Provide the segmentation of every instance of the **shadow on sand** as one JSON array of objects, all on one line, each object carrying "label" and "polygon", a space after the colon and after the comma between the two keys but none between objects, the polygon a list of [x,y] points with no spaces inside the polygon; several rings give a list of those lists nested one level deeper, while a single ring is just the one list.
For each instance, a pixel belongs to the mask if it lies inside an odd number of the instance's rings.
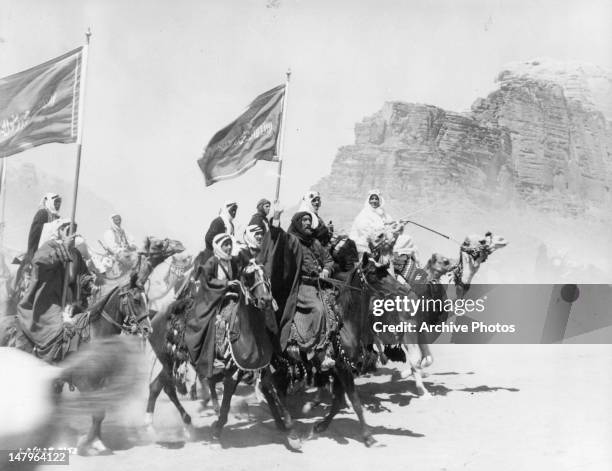
[{"label": "shadow on sand", "polygon": [[[239,403],[233,402],[231,414],[237,422],[226,425],[220,443],[221,448],[246,448],[270,444],[286,445],[285,433],[277,429],[272,419],[267,405],[247,402],[244,396],[252,395],[252,387],[241,385],[235,397],[243,396]],[[324,438],[331,439],[340,444],[347,444],[352,440],[361,442],[361,429],[357,418],[351,409],[345,408],[336,416],[326,432],[317,435],[313,431],[313,424],[325,416],[331,403],[331,395],[326,388],[320,404],[307,413],[302,412],[303,403],[315,400],[315,391],[311,390],[287,397],[288,407],[294,418],[302,420],[296,422],[296,429],[303,441]],[[405,380],[376,382],[366,380],[377,378],[385,374],[394,375],[396,371],[388,368],[381,368],[376,375],[369,375],[362,378],[357,386],[363,406],[371,413],[392,412],[391,406],[405,407],[419,397],[414,380]],[[152,441],[163,448],[172,449],[179,449],[185,446],[186,441],[179,428],[174,426],[158,431],[163,438],[153,439],[145,433],[143,427],[127,426],[110,420],[103,425],[103,439],[106,445],[113,450],[126,450],[134,447],[150,445]],[[452,392],[474,393],[489,393],[501,391],[518,392],[517,388],[482,385],[457,389],[450,388],[438,382],[426,381],[425,386],[433,396],[445,396]],[[213,414],[212,410],[206,409],[196,412],[197,407],[189,407],[194,416],[205,420],[211,424],[192,428],[192,441],[206,443],[211,443]],[[373,435],[392,435],[419,438],[426,435],[404,428],[390,428],[382,426],[371,426]],[[84,433],[89,425],[89,421],[84,418],[84,422],[74,427],[65,427],[62,431],[62,440],[68,443],[76,443],[78,436]],[[469,374],[474,373],[441,372],[430,376],[443,376]]]}]

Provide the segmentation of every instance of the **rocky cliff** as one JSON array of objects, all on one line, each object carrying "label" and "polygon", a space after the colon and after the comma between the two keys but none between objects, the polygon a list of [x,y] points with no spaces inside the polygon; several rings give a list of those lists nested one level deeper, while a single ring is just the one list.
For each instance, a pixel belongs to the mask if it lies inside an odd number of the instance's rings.
[{"label": "rocky cliff", "polygon": [[[380,111],[356,124],[354,144],[340,148],[333,162],[331,173],[315,186],[323,195],[322,215],[338,228],[348,230],[369,189],[380,188],[386,197],[387,208],[394,217],[410,217],[459,239],[469,232],[491,230],[502,233],[514,242],[497,259],[501,265],[518,265],[514,271],[518,278],[501,277],[506,281],[522,282],[530,277],[524,266],[530,266],[538,248],[543,243],[549,252],[578,265],[590,264],[612,273],[609,235],[612,225],[612,74],[596,67],[533,60],[509,65],[497,76],[495,90],[486,97],[476,99],[468,112],[455,112],[430,105],[387,101]],[[455,251],[456,246],[414,226],[411,230],[425,257],[430,251]],[[600,275],[587,280],[602,282]]]},{"label": "rocky cliff", "polygon": [[[612,75],[592,66],[545,64],[537,61],[509,65],[497,77],[497,91],[475,101],[470,112],[459,113],[428,105],[388,101],[377,113],[355,125],[355,144],[341,147],[333,163],[331,174],[317,185],[331,208],[350,206],[353,216],[362,202],[352,203],[357,195],[365,195],[369,188],[381,188],[397,211],[405,212],[446,200],[475,204],[481,208],[518,205],[566,215],[592,212],[595,217],[606,217],[612,198],[612,125],[608,118],[612,112]],[[348,225],[347,210],[333,215],[343,225]]]}]

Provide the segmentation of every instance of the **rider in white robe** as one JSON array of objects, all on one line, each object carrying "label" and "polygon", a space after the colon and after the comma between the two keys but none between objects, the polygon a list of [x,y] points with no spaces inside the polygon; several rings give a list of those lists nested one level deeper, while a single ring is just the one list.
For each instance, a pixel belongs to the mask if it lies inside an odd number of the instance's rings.
[{"label": "rider in white robe", "polygon": [[363,208],[354,221],[350,233],[350,238],[355,242],[360,258],[364,252],[369,252],[368,238],[375,238],[380,234],[389,232],[395,224],[393,219],[386,211],[384,207],[384,199],[379,189],[369,191]]},{"label": "rider in white robe", "polygon": [[122,220],[120,214],[114,214],[110,216],[111,224],[111,228],[104,232],[104,243],[106,248],[111,252],[116,255],[121,252],[126,251],[134,251],[138,249],[133,239],[121,226]]}]

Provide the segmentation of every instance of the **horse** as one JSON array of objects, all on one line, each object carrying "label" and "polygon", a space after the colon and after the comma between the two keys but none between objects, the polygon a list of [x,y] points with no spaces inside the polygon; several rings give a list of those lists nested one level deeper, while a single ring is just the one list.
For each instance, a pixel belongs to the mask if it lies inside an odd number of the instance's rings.
[{"label": "horse", "polygon": [[320,366],[309,360],[312,352],[302,352],[299,359],[286,350],[280,354],[275,354],[271,363],[272,368],[268,368],[262,372],[262,391],[269,405],[277,427],[287,433],[287,445],[293,449],[300,449],[301,441],[295,429],[295,423],[286,405],[286,396],[291,382],[304,380],[308,370],[314,367],[318,375],[333,379],[332,393],[333,397],[331,409],[325,417],[314,425],[314,432],[320,433],[325,431],[342,406],[345,394],[347,394],[360,423],[363,442],[368,448],[376,442],[365,420],[362,405],[354,383],[354,375],[359,369],[356,363],[363,358],[365,346],[368,342],[363,340],[371,336],[372,332],[369,328],[368,319],[370,315],[370,301],[373,296],[383,297],[397,292],[402,285],[388,272],[388,266],[378,263],[364,253],[361,262],[342,277],[344,281],[336,280],[329,281],[340,290],[336,300],[341,318],[339,331],[332,337],[334,366],[329,371],[321,371]]},{"label": "horse", "polygon": [[[106,409],[121,405],[124,398],[130,396],[141,381],[144,372],[138,366],[140,355],[137,341],[131,337],[122,336],[102,339],[91,343],[71,356],[59,366],[54,366],[36,358],[32,355],[14,348],[0,347],[0,370],[10,387],[4,388],[0,405],[0,442],[6,450],[24,450],[35,445],[42,449],[60,445],[56,440],[62,422],[69,418],[81,416],[93,408]],[[52,394],[53,386],[58,382],[68,381],[75,376],[91,377],[92,381],[99,377],[105,377],[105,388],[61,398]],[[10,462],[8,454],[0,454],[0,469],[34,469],[38,463]],[[56,449],[55,457],[67,461],[68,449]]]},{"label": "horse", "polygon": [[[252,260],[240,274],[240,288],[234,314],[223,334],[215,337],[215,354],[217,359],[223,362],[222,372],[224,388],[218,419],[213,425],[212,439],[217,441],[227,420],[231,399],[239,382],[246,371],[255,371],[268,366],[272,352],[272,343],[266,330],[266,316],[270,315],[273,304],[269,282],[265,277],[262,267]],[[183,432],[190,439],[192,420],[179,401],[177,394],[177,387],[186,395],[184,379],[181,375],[188,363],[195,366],[185,349],[183,354],[178,353],[183,347],[180,330],[184,330],[189,310],[193,307],[193,292],[198,282],[192,279],[185,291],[185,295],[176,302],[155,315],[152,322],[153,333],[148,340],[162,367],[161,371],[150,384],[145,419],[145,426],[151,435],[155,435],[153,419],[156,400],[163,389],[178,411],[184,424]],[[209,378],[199,377],[203,387],[207,381],[212,393],[217,374]],[[178,342],[170,347],[168,341],[169,333]],[[251,357],[240,357],[245,348]],[[176,322],[171,326],[173,314]]]},{"label": "horse", "polygon": [[[112,289],[106,296],[91,307],[91,309],[74,317],[74,333],[71,339],[71,344],[66,348],[62,347],[64,352],[74,350],[74,346],[97,339],[107,338],[121,334],[138,334],[144,337],[149,336],[151,329],[148,308],[144,292],[144,284],[155,267],[172,255],[185,249],[180,241],[147,237],[138,262],[132,272],[128,282]],[[101,440],[101,425],[105,415],[104,410],[95,410],[92,416],[92,423],[89,433],[79,439],[77,446],[79,454],[88,456],[112,453]],[[75,374],[68,383],[80,391],[89,392],[99,389],[105,381],[105,375]],[[16,333],[16,317],[12,316],[0,321],[0,346],[8,346]],[[34,345],[26,346],[25,350],[34,350]],[[61,383],[57,386],[57,392],[61,391]]]}]

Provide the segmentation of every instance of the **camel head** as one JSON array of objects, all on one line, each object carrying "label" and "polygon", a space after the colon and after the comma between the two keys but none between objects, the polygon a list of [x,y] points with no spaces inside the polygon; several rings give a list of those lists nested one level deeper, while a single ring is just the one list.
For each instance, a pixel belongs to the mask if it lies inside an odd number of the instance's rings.
[{"label": "camel head", "polygon": [[143,244],[143,247],[140,253],[146,257],[153,267],[157,266],[168,258],[176,254],[181,253],[186,249],[180,241],[168,239],[161,239],[151,236],[147,236]]},{"label": "camel head", "polygon": [[424,269],[428,272],[429,278],[435,280],[439,281],[441,277],[450,272],[457,266],[457,260],[453,259],[450,259],[439,253],[433,253],[426,265]]},{"label": "camel head", "polygon": [[494,251],[498,250],[506,246],[508,243],[502,236],[494,236],[491,232],[487,232],[484,237],[476,235],[471,235],[466,237],[460,249],[460,257],[458,267],[457,279],[460,283],[468,287],[480,267]]},{"label": "camel head", "polygon": [[[161,239],[151,236],[145,238],[142,248],[139,252],[140,260],[131,276],[133,284],[142,287],[151,274],[153,269],[170,257],[182,252],[186,249],[180,241],[169,239]],[[144,260],[145,263],[140,263]]]}]

